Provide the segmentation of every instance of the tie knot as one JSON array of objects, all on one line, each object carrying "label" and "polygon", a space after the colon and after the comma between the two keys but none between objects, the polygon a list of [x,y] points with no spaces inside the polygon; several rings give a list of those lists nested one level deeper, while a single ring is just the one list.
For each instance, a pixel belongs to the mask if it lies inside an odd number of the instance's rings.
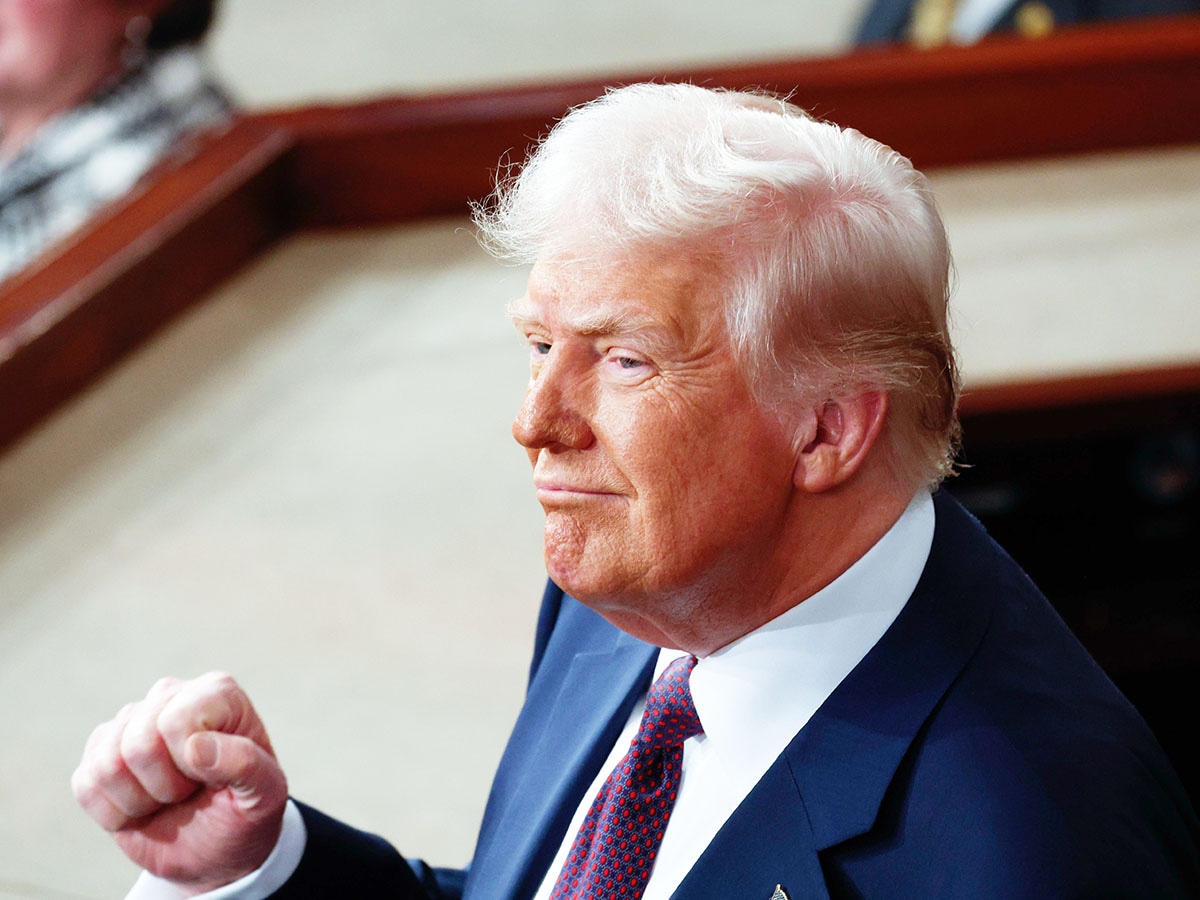
[{"label": "tie knot", "polygon": [[652,685],[647,695],[645,708],[635,743],[651,747],[664,747],[681,745],[686,739],[702,732],[702,727],[691,696],[689,682],[691,672],[697,661],[695,656],[686,656],[673,661]]}]

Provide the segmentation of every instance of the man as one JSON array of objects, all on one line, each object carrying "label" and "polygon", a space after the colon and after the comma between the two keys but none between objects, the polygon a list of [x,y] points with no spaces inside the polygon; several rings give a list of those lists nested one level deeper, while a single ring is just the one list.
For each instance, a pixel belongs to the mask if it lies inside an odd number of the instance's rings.
[{"label": "man", "polygon": [[82,805],[147,872],[134,895],[239,897],[572,898],[1055,897],[1192,897],[1200,887],[1196,818],[1149,730],[1083,651],[1021,571],[947,495],[929,493],[948,471],[956,436],[957,375],[946,322],[949,251],[927,182],[896,152],[769,97],[670,84],[626,87],[567,115],[477,220],[491,249],[533,263],[527,291],[509,310],[531,353],[531,382],[512,431],[528,452],[545,517],[545,559],[550,578],[539,621],[527,698],[493,784],[474,860],[465,874],[407,862],[385,843],[292,802],[262,722],[228,676],[162,682],[93,733],[73,784]]}]

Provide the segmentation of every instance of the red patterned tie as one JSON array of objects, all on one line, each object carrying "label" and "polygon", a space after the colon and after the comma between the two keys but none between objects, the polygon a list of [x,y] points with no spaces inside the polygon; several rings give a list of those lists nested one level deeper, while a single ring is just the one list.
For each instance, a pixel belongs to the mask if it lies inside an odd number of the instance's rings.
[{"label": "red patterned tie", "polygon": [[684,740],[703,731],[692,700],[688,681],[697,658],[690,656],[672,661],[650,688],[640,726],[629,750],[601,787],[580,828],[551,895],[551,900],[634,900],[641,897],[651,871],[676,798],[680,777]]}]

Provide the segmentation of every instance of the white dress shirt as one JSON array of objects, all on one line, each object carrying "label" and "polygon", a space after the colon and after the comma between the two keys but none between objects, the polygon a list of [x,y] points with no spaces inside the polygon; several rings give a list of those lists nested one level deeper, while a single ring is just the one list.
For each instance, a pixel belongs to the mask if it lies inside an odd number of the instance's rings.
[{"label": "white dress shirt", "polygon": [[[931,495],[922,489],[884,537],[830,585],[761,627],[698,662],[691,675],[692,695],[704,732],[685,742],[681,781],[675,806],[642,900],[668,900],[726,821],[814,713],[875,644],[900,613],[920,578],[933,540],[934,512]],[[636,706],[601,771],[583,799],[534,900],[547,900],[587,810],[608,774],[625,755],[636,732],[644,704]],[[682,653],[677,650],[661,650],[654,677]]]},{"label": "white dress shirt", "polygon": [[[678,799],[642,900],[665,900],[676,889],[726,821],[800,729],[876,643],[899,614],[917,584],[932,545],[935,512],[929,492],[920,490],[891,529],[857,562],[825,588],[761,627],[698,662],[691,676],[692,697],[705,732],[686,741]],[[196,900],[260,900],[282,885],[298,866],[304,849],[304,825],[296,808],[289,802],[280,842],[261,870],[219,890],[202,895]],[[637,704],[599,774],[581,802],[535,899],[547,899],[588,807],[609,773],[626,753],[640,722],[643,704]],[[177,900],[181,895],[167,883],[144,872],[126,900]],[[660,650],[655,677],[681,654],[680,650]]]},{"label": "white dress shirt", "polygon": [[[224,887],[196,896],[196,900],[264,900],[284,885],[299,865],[306,843],[307,833],[300,810],[289,800],[285,809],[283,825],[280,837],[268,858],[260,869]],[[127,895],[125,900],[180,900],[186,896],[169,882],[144,871]]]}]

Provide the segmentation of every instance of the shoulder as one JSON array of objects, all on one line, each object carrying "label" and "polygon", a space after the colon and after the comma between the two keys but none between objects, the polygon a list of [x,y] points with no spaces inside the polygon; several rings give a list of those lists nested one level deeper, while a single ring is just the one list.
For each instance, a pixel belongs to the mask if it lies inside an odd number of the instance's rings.
[{"label": "shoulder", "polygon": [[[869,831],[829,851],[827,868],[833,896],[993,898],[1144,897],[1185,898],[1200,896],[1200,829],[1185,793],[1148,729],[1116,691],[1068,683],[1061,686],[1016,674],[1001,679],[990,662],[991,675],[968,668],[927,720],[892,779]],[[1023,656],[1015,652],[1007,661],[1020,668]]]},{"label": "shoulder", "polygon": [[[910,897],[929,893],[954,897],[1200,896],[1200,828],[1180,783],[1145,722],[1093,661],[1019,567],[951,499],[939,497],[937,534],[925,577],[912,602],[919,603],[931,653],[959,621],[983,622],[979,640],[914,738],[888,790],[874,828],[844,857],[885,879],[908,873]],[[951,861],[947,866],[928,864],[934,859]]]}]

